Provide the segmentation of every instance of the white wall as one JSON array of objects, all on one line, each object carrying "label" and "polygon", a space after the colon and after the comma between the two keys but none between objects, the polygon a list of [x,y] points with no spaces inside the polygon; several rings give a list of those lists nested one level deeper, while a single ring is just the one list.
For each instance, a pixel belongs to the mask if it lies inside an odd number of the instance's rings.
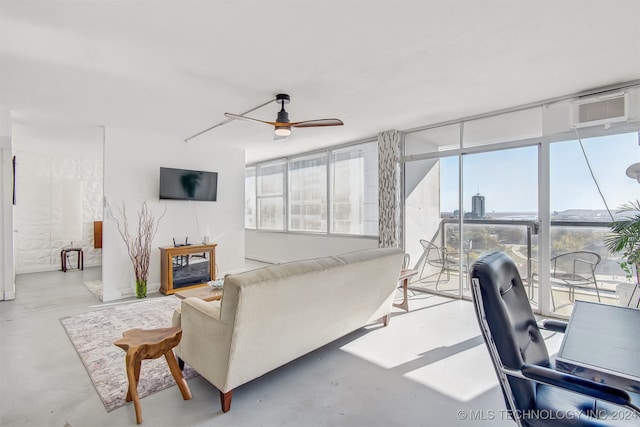
[{"label": "white wall", "polygon": [[11,137],[0,134],[0,243],[0,288],[0,300],[8,300],[15,299],[15,290],[13,260],[13,217],[12,213],[13,209],[12,202],[12,168]]},{"label": "white wall", "polygon": [[246,258],[271,263],[278,263],[340,254],[353,251],[378,247],[378,238],[335,236],[294,233],[270,232],[250,230],[246,230]]},{"label": "white wall", "polygon": [[[218,267],[218,277],[224,274],[244,269],[245,238],[244,233],[244,149],[221,149],[210,143],[185,143],[180,136],[157,135],[107,127],[105,132],[104,179],[104,196],[113,209],[124,201],[130,218],[138,219],[135,212],[145,199],[151,211],[157,215],[161,215],[166,206],[166,213],[160,224],[153,245],[149,270],[148,292],[158,291],[160,284],[160,263],[159,246],[172,246],[172,238],[183,241],[187,235],[190,242],[199,242],[205,234],[209,234],[211,243],[216,243],[216,263]],[[218,202],[159,201],[158,189],[159,170],[160,166],[218,172]],[[107,301],[134,295],[135,281],[133,270],[124,245],[112,220],[105,215],[103,227],[103,300]]]},{"label": "white wall", "polygon": [[8,300],[15,299],[14,263],[13,252],[13,215],[12,194],[13,190],[12,171],[11,110],[4,105],[0,105],[0,243],[0,300]]},{"label": "white wall", "polygon": [[[16,274],[56,270],[60,269],[60,249],[73,241],[73,246],[83,248],[85,267],[101,265],[101,249],[94,249],[93,232],[93,221],[102,220],[103,127],[91,125],[66,125],[25,122],[15,122],[12,127],[13,151],[16,157],[16,205],[14,209],[14,222],[16,230]],[[65,234],[65,200],[70,196],[77,198],[78,212],[73,213],[78,216],[77,232],[72,236]]]}]

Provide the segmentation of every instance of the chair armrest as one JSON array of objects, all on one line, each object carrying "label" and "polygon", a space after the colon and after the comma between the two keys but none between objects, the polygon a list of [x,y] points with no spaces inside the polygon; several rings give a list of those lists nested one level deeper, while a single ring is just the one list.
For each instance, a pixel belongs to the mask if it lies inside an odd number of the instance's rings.
[{"label": "chair armrest", "polygon": [[557,332],[564,333],[567,327],[567,322],[556,320],[548,319],[544,319],[538,322],[538,327],[541,329]]},{"label": "chair armrest", "polygon": [[592,269],[595,268],[596,264],[588,260],[585,260],[580,258],[576,258],[574,261],[574,264],[579,263],[587,264],[588,265],[592,267]]},{"label": "chair armrest", "polygon": [[622,406],[627,407],[640,414],[640,408],[631,403],[631,399],[628,393],[623,390],[572,375],[560,372],[553,369],[535,365],[524,364],[520,371],[505,369],[506,374],[520,377],[519,373],[525,378],[544,384],[555,386],[570,391],[588,396]]},{"label": "chair armrest", "polygon": [[[579,258],[578,258],[574,260],[573,265],[573,275],[579,277],[583,278],[583,280],[589,280],[589,278],[583,277],[576,273],[576,265],[581,263],[587,265],[588,265],[591,270],[592,274],[594,274],[596,263],[590,262],[590,261]],[[593,278],[595,282],[595,275]]]}]

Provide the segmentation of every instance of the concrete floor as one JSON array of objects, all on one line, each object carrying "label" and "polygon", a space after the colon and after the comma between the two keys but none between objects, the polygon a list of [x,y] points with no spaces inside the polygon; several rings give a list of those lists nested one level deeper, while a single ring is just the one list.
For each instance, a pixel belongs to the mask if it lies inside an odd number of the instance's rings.
[{"label": "concrete floor", "polygon": [[[176,386],[141,399],[143,424],[150,426],[421,426],[515,425],[504,415],[504,406],[495,375],[478,328],[471,303],[416,292],[410,299],[410,313],[394,308],[391,324],[386,328],[374,323],[234,390],[231,412],[221,413],[218,391],[204,379],[197,377],[188,381],[194,399],[183,401]],[[114,427],[136,425],[132,403],[107,413],[85,369],[59,321],[60,317],[77,314],[105,307],[82,285],[83,281],[100,279],[100,268],[90,268],[84,271],[35,273],[17,276],[15,301],[0,301],[0,426]]]}]

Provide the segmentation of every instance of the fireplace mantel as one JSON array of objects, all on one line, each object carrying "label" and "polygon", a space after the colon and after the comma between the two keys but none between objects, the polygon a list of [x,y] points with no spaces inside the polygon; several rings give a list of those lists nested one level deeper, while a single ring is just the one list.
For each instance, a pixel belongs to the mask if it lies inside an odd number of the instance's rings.
[{"label": "fireplace mantel", "polygon": [[160,247],[161,265],[161,285],[160,290],[163,294],[168,295],[184,290],[208,285],[208,282],[216,279],[215,262],[215,250],[216,244],[204,244],[200,245],[192,245],[164,247]]}]

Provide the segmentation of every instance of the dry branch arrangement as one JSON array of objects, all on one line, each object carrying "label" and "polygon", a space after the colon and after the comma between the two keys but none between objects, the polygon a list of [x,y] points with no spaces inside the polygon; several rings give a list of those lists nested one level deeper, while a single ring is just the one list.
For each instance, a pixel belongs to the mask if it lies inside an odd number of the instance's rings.
[{"label": "dry branch arrangement", "polygon": [[152,243],[158,228],[159,223],[166,213],[166,207],[162,214],[156,219],[153,214],[149,209],[146,200],[141,205],[141,209],[137,211],[138,221],[136,232],[132,235],[130,231],[129,223],[126,212],[126,207],[124,201],[117,211],[117,215],[114,214],[109,204],[106,202],[106,209],[109,215],[116,225],[119,233],[127,248],[128,255],[131,260],[133,265],[136,283],[136,294],[137,298],[145,298],[147,291],[147,281],[149,273],[149,267]]}]

